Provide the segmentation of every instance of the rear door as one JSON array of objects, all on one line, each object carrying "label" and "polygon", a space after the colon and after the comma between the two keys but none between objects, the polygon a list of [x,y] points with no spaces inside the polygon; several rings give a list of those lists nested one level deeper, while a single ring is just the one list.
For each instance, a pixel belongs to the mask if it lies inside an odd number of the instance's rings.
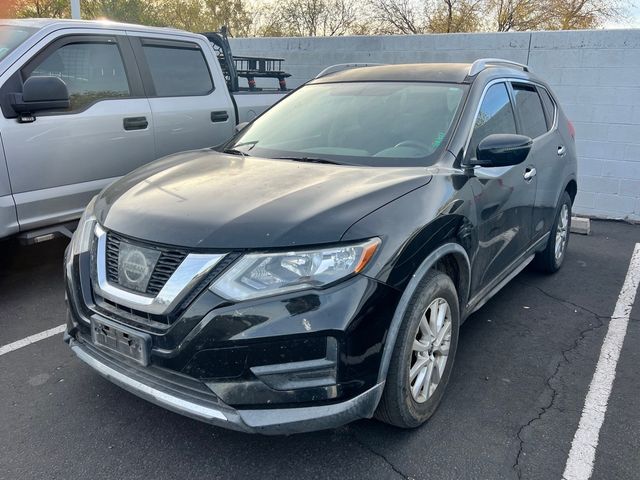
[{"label": "rear door", "polygon": [[[505,167],[474,167],[475,176],[472,183],[478,215],[478,251],[474,261],[472,290],[477,291],[485,288],[507,271],[518,261],[531,244],[532,214],[536,190],[536,177],[525,179],[525,174],[531,167],[526,160],[524,164]],[[467,150],[467,161],[475,156],[477,146],[482,139],[492,134],[502,134],[517,133],[518,127],[508,83],[500,82],[491,85],[486,89],[477,113],[474,126]]]},{"label": "rear door", "polygon": [[155,153],[149,102],[144,96],[141,81],[130,46],[124,32],[108,32],[96,30],[89,33],[60,35],[53,39],[45,39],[39,52],[23,63],[5,84],[20,89],[23,81],[32,76],[57,76],[65,82],[70,94],[71,108],[63,111],[37,112],[33,123],[19,123],[16,118],[3,118],[1,125],[7,166],[16,205],[18,220],[22,230],[67,221],[77,217],[90,198],[111,181],[154,159]]},{"label": "rear door", "polygon": [[224,81],[215,84],[210,65],[217,65],[217,60],[213,55],[210,47],[203,41],[187,38],[183,40],[169,39],[130,32],[130,37],[140,68],[154,119],[156,150],[159,157],[186,150],[215,146],[230,138],[234,131],[235,123],[235,115],[232,101]]},{"label": "rear door", "polygon": [[566,150],[557,127],[557,108],[547,92],[543,87],[530,83],[519,83],[513,82],[512,85],[515,102],[515,106],[520,125],[520,133],[533,138],[533,145],[527,161],[535,168],[537,177],[536,190],[536,197],[533,214],[534,238],[539,238],[551,230],[555,217],[555,212],[560,193],[565,179],[564,169]]}]

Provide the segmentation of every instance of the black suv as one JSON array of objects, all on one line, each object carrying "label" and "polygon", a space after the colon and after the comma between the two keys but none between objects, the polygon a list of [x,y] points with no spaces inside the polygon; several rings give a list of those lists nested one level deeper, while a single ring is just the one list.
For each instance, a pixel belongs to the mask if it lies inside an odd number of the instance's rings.
[{"label": "black suv", "polygon": [[135,171],[107,188],[89,204],[65,257],[69,311],[67,340],[77,356],[105,377],[133,393],[169,409],[220,426],[249,432],[286,433],[334,427],[359,418],[374,416],[399,427],[417,427],[432,415],[443,395],[453,366],[460,324],[533,260],[548,273],[561,267],[569,238],[571,207],[577,191],[574,131],[548,86],[522,65],[490,58],[469,64],[429,64],[378,66],[345,70],[314,79],[272,107],[221,147],[175,154]]}]

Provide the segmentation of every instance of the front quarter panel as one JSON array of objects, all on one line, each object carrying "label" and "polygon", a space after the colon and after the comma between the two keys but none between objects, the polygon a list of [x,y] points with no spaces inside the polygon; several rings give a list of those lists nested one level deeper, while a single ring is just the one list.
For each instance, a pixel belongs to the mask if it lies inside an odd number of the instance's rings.
[{"label": "front quarter panel", "polygon": [[473,194],[468,177],[459,170],[437,169],[430,183],[403,196],[368,215],[353,225],[343,236],[343,240],[348,241],[376,236],[382,239],[381,249],[374,258],[374,262],[366,269],[365,274],[402,291],[406,286],[424,259],[443,243],[452,240],[460,244],[470,258],[477,242],[473,220],[475,216]]},{"label": "front quarter panel", "polygon": [[15,205],[10,184],[2,140],[0,135],[0,238],[2,238],[18,232],[19,229],[17,221]]}]

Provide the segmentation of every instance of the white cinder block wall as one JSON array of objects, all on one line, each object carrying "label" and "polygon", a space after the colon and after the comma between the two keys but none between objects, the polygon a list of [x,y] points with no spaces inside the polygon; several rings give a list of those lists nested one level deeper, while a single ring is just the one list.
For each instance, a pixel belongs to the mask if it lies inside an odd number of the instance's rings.
[{"label": "white cinder block wall", "polygon": [[295,87],[310,79],[327,66],[340,63],[361,62],[394,63],[427,62],[469,62],[482,57],[499,57],[529,64],[533,70],[549,82],[558,96],[565,111],[576,127],[579,158],[579,192],[575,207],[576,213],[599,217],[640,221],[640,30],[628,30],[553,32],[536,32],[402,36],[231,39],[233,53],[280,57],[285,59],[286,70],[293,75],[288,81],[289,86]]}]

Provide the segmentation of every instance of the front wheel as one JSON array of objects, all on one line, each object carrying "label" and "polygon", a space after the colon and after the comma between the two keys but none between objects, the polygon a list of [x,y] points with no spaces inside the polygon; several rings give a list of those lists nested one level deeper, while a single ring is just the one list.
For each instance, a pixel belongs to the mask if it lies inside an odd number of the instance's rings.
[{"label": "front wheel", "polygon": [[535,266],[540,270],[549,273],[554,273],[560,269],[564,260],[569,240],[571,224],[571,212],[572,204],[570,195],[565,191],[562,196],[556,211],[556,216],[546,248],[542,251],[537,253],[535,260]]},{"label": "front wheel", "polygon": [[393,425],[404,428],[412,428],[423,424],[435,411],[442,398],[450,376],[457,347],[460,316],[457,292],[452,281],[446,274],[436,271],[430,271],[421,282],[409,303],[400,328],[392,356],[383,394],[376,413],[376,418]]}]

